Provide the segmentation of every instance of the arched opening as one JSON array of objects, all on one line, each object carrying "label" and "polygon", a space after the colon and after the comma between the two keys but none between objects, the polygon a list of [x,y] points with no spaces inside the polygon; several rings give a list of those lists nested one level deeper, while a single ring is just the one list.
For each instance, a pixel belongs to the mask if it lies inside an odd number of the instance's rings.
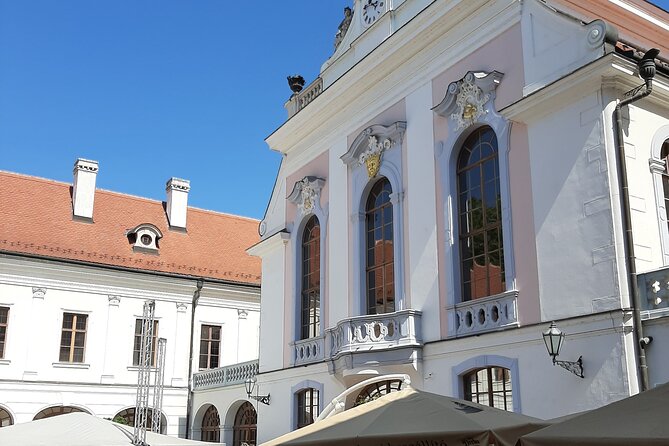
[{"label": "arched opening", "polygon": [[[112,420],[117,423],[126,425],[130,426],[134,426],[135,422],[135,407],[133,407],[122,410],[115,415]],[[153,412],[151,408],[147,408],[147,430],[151,430],[153,425],[152,419],[153,417]],[[165,413],[161,413],[161,418],[160,433],[165,435],[167,428],[167,420],[164,414]]]},{"label": "arched opening", "polygon": [[402,380],[386,380],[388,381],[375,382],[363,388],[356,398],[354,406],[358,406],[374,400],[384,395],[401,390],[403,382]]},{"label": "arched opening", "polygon": [[366,270],[367,314],[378,314],[395,312],[395,298],[393,222],[393,207],[391,201],[392,188],[388,178],[382,177],[373,186],[368,196],[365,209],[366,257]]},{"label": "arched opening", "polygon": [[236,414],[233,429],[233,442],[232,446],[242,446],[244,443],[250,446],[256,446],[257,426],[257,414],[255,409],[252,404],[248,402],[244,402],[238,410]]},{"label": "arched opening", "polygon": [[201,430],[201,440],[203,441],[216,443],[220,442],[220,419],[219,414],[215,406],[211,405],[205,412],[202,419]]},{"label": "arched opening", "polygon": [[464,392],[465,399],[484,405],[510,411],[513,411],[513,403],[512,380],[511,371],[505,368],[492,366],[473,370],[463,376]]},{"label": "arched opening", "polygon": [[72,406],[52,406],[44,409],[35,415],[32,421],[48,418],[65,414],[78,412],[89,413],[85,410],[81,408]]},{"label": "arched opening", "polygon": [[14,424],[13,418],[12,417],[8,410],[4,409],[5,408],[0,407],[0,428],[10,426]]}]

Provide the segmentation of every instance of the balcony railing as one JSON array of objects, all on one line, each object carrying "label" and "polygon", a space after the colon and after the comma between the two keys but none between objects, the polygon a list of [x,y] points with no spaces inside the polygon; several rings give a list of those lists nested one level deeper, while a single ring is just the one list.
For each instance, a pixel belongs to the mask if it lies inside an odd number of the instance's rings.
[{"label": "balcony railing", "polygon": [[408,346],[422,346],[421,321],[421,312],[409,309],[386,314],[355,316],[341,321],[334,327],[326,331],[326,340],[329,347],[329,355],[332,360],[343,353],[364,351],[385,350]]},{"label": "balcony railing", "polygon": [[454,336],[460,336],[498,330],[500,329],[518,325],[517,304],[518,291],[512,291],[493,296],[456,304],[453,308],[447,309],[449,324],[449,335]]},{"label": "balcony railing", "polygon": [[323,83],[321,78],[319,77],[298,93],[293,95],[285,105],[289,118],[291,117],[304,108],[323,92]]},{"label": "balcony railing", "polygon": [[648,319],[665,316],[669,316],[669,268],[664,268],[659,270],[637,275],[637,281],[641,298],[642,319]]},{"label": "balcony railing", "polygon": [[247,378],[251,378],[258,374],[258,360],[246,362],[204,371],[193,374],[193,388],[199,390],[214,387],[221,387],[244,383]]},{"label": "balcony railing", "polygon": [[324,336],[295,341],[293,344],[294,352],[294,364],[297,365],[310,363],[320,361],[324,359]]}]

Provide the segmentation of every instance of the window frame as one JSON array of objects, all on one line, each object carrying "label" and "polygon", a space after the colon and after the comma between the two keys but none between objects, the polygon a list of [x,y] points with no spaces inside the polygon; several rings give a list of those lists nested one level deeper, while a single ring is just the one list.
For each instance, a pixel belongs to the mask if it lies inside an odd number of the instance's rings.
[{"label": "window frame", "polygon": [[[321,321],[321,267],[322,263],[321,242],[320,238],[321,230],[320,223],[316,215],[311,214],[307,219],[302,230],[301,245],[301,254],[299,259],[301,275],[300,286],[300,310],[299,314],[300,336],[300,340],[308,339],[320,336],[322,332]],[[305,265],[308,261],[305,258],[305,250],[309,250],[310,245],[315,245],[318,250],[318,279],[317,288],[310,288],[306,286],[308,279],[307,275],[313,275],[312,271],[306,272]],[[317,226],[318,232],[317,238],[311,237],[305,241],[307,233],[313,231]],[[315,292],[318,296],[317,299],[318,305],[315,305],[316,298],[312,298]],[[311,316],[312,306],[314,314],[313,321]],[[307,315],[305,322],[305,311]],[[316,318],[316,310],[318,310],[317,314]]]},{"label": "window frame", "polygon": [[291,425],[294,429],[298,429],[298,416],[297,395],[300,392],[306,389],[313,389],[317,391],[319,397],[317,414],[313,421],[323,412],[324,388],[324,384],[313,380],[304,380],[291,387],[291,395],[293,395],[292,402],[293,407],[291,413],[292,420],[291,421]]},{"label": "window frame", "polygon": [[669,141],[669,125],[665,125],[656,131],[651,144],[651,157],[649,160],[649,168],[651,172],[655,195],[656,207],[660,244],[662,255],[662,264],[665,266],[669,265],[669,218],[667,215],[667,207],[669,204],[665,199],[662,177],[669,172],[666,159],[662,159],[662,149],[664,144]]},{"label": "window frame", "polygon": [[[202,417],[202,421],[200,427],[201,428],[200,441],[216,443],[220,443],[221,437],[221,429],[220,414],[215,406],[212,403],[206,410]],[[209,424],[204,424],[212,421],[213,420],[218,420],[217,425]],[[215,417],[213,414],[215,411]]]},{"label": "window frame", "polygon": [[[297,429],[313,424],[316,420],[320,413],[320,408],[321,394],[319,390],[311,387],[307,387],[302,389],[295,393],[295,404],[296,412],[295,417],[296,421],[295,425]],[[307,413],[311,416],[310,420],[306,419]]]},{"label": "window frame", "polygon": [[[135,330],[133,334],[132,366],[136,367],[140,367],[141,341],[141,328],[144,319],[140,317],[135,319]],[[152,337],[151,356],[151,367],[156,367],[157,355],[157,350],[159,322],[158,320],[154,318],[154,324]],[[139,327],[139,334],[137,331]]]},{"label": "window frame", "polygon": [[[199,362],[198,361],[199,370],[206,370],[221,367],[221,360],[222,330],[222,325],[205,324],[201,324],[200,331],[200,339]],[[213,367],[211,366],[212,356],[211,350],[214,343],[218,343],[218,354],[216,355],[217,359],[217,364]],[[203,357],[202,346],[203,341],[207,343],[207,351],[204,356],[206,359],[206,367],[201,366]],[[218,329],[218,338],[217,340],[212,337],[212,329]],[[209,337],[205,339],[204,336],[206,326],[209,330]]]},{"label": "window frame", "polygon": [[[62,312],[61,334],[59,348],[59,363],[84,364],[85,362],[88,319],[89,314],[71,312]],[[75,345],[78,333],[83,333],[83,346],[79,347]],[[74,361],[74,355],[77,348],[82,349],[81,361]],[[85,326],[83,330],[77,328],[77,324],[80,317],[83,317]],[[63,344],[64,340],[64,336],[66,332],[70,332],[70,339],[69,346]],[[71,325],[69,327],[65,327],[66,317],[70,315],[73,316]],[[67,348],[69,352],[66,359],[63,359],[63,348]]]},{"label": "window frame", "polygon": [[512,403],[512,411],[516,413],[522,413],[520,374],[518,359],[499,355],[481,355],[471,358],[451,368],[452,384],[452,388],[457,390],[457,397],[465,400],[464,376],[473,371],[482,369],[488,367],[496,367],[508,369],[511,375],[511,386],[513,394]]},{"label": "window frame", "polygon": [[0,322],[0,359],[5,359],[7,342],[7,338],[9,329],[9,324],[10,306],[0,306],[0,313],[5,312],[5,322]]},{"label": "window frame", "polygon": [[[513,397],[514,395],[510,369],[496,366],[486,366],[486,367],[474,369],[462,375],[464,395],[464,399],[471,402],[508,411],[513,409]],[[509,383],[510,387],[507,391],[506,384],[507,380],[502,380],[502,386],[501,395],[504,402],[504,407],[495,406],[495,396],[501,394],[493,388],[493,370],[500,370],[509,374]],[[479,386],[479,373],[485,371],[485,383],[484,390],[478,392]],[[471,391],[472,379],[474,379],[476,384],[477,389],[476,393]],[[511,406],[509,409],[507,400],[510,395],[511,401]],[[481,402],[481,396],[488,401],[486,402]],[[476,401],[474,401],[474,395],[476,395]]]}]

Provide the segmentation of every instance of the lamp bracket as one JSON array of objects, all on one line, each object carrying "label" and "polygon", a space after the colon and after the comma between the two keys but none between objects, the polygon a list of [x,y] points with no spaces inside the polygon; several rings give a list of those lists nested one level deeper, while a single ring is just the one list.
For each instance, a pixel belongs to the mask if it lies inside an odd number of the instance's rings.
[{"label": "lamp bracket", "polygon": [[257,395],[259,396],[253,395],[249,395],[249,397],[261,403],[266,405],[270,405],[270,394],[266,394],[268,395]]},{"label": "lamp bracket", "polygon": [[557,360],[553,356],[553,364],[561,367],[580,377],[584,379],[582,359],[580,355],[577,361],[567,361]]}]

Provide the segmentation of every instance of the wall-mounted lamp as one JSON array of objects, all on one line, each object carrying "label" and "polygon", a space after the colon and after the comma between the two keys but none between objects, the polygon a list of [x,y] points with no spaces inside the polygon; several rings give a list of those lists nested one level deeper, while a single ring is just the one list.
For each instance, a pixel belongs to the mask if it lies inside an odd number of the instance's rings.
[{"label": "wall-mounted lamp", "polygon": [[583,371],[582,356],[579,356],[578,361],[566,361],[556,360],[565,338],[565,334],[559,330],[554,322],[552,322],[548,330],[542,334],[548,352],[552,359],[554,365],[558,365],[578,376],[584,379]]},{"label": "wall-mounted lamp", "polygon": [[270,394],[264,395],[252,395],[256,386],[257,379],[254,375],[254,377],[245,379],[245,387],[247,394],[248,398],[251,398],[257,401],[266,405],[270,405]]}]

